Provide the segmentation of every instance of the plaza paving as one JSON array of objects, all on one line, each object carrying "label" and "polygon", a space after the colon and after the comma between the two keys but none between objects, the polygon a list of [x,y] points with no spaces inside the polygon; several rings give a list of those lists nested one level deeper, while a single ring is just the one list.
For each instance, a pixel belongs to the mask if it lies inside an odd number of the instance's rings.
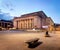
[{"label": "plaza paving", "polygon": [[[29,32],[15,31],[0,31],[0,50],[60,50],[60,32],[56,31],[58,32],[55,32],[49,33],[51,37],[45,37],[45,32]],[[43,43],[38,46],[34,48],[28,48],[26,43],[24,42],[30,39],[34,39],[32,38],[39,38],[39,41]]]}]

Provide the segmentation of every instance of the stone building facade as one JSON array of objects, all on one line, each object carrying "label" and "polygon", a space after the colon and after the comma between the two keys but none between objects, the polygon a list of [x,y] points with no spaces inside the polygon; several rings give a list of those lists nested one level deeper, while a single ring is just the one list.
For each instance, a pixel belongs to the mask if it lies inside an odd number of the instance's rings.
[{"label": "stone building facade", "polygon": [[46,20],[48,26],[48,30],[51,31],[55,30],[54,29],[54,23],[52,19],[50,18],[52,17],[48,17]]},{"label": "stone building facade", "polygon": [[22,15],[19,17],[14,17],[13,22],[14,28],[19,29],[31,29],[35,28],[38,29],[42,29],[42,26],[46,26],[50,23],[47,22],[48,17],[46,15],[43,11],[38,11],[40,12],[35,12],[27,14]]}]

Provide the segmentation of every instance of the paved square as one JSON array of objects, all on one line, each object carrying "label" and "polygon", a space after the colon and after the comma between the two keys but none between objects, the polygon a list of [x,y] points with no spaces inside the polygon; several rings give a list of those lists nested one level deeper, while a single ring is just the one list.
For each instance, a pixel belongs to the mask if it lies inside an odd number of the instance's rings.
[{"label": "paved square", "polygon": [[[49,33],[51,37],[45,37],[45,32],[22,32],[16,31],[18,32],[14,31],[2,31],[4,32],[0,31],[0,50],[60,50],[60,32],[56,31],[58,32],[55,32]],[[34,38],[39,38],[39,42],[40,40],[42,43],[42,44],[38,46],[37,47],[32,49],[33,48],[28,48],[26,43],[24,42],[27,40],[28,40]]]}]

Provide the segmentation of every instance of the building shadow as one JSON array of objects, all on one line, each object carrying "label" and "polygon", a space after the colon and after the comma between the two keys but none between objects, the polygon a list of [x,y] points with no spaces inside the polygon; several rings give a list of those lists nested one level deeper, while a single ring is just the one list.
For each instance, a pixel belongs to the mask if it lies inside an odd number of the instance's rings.
[{"label": "building shadow", "polygon": [[44,42],[37,42],[33,44],[28,46],[28,48],[35,48],[42,44]]}]

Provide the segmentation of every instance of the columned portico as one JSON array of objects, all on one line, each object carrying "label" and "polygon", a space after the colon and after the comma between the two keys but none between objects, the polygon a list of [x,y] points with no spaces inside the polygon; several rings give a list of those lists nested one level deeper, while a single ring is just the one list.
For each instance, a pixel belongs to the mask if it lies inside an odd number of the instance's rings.
[{"label": "columned portico", "polygon": [[17,20],[16,23],[16,28],[19,29],[29,29],[34,28],[34,22],[33,24],[34,20],[32,19],[25,19],[23,20]]}]

